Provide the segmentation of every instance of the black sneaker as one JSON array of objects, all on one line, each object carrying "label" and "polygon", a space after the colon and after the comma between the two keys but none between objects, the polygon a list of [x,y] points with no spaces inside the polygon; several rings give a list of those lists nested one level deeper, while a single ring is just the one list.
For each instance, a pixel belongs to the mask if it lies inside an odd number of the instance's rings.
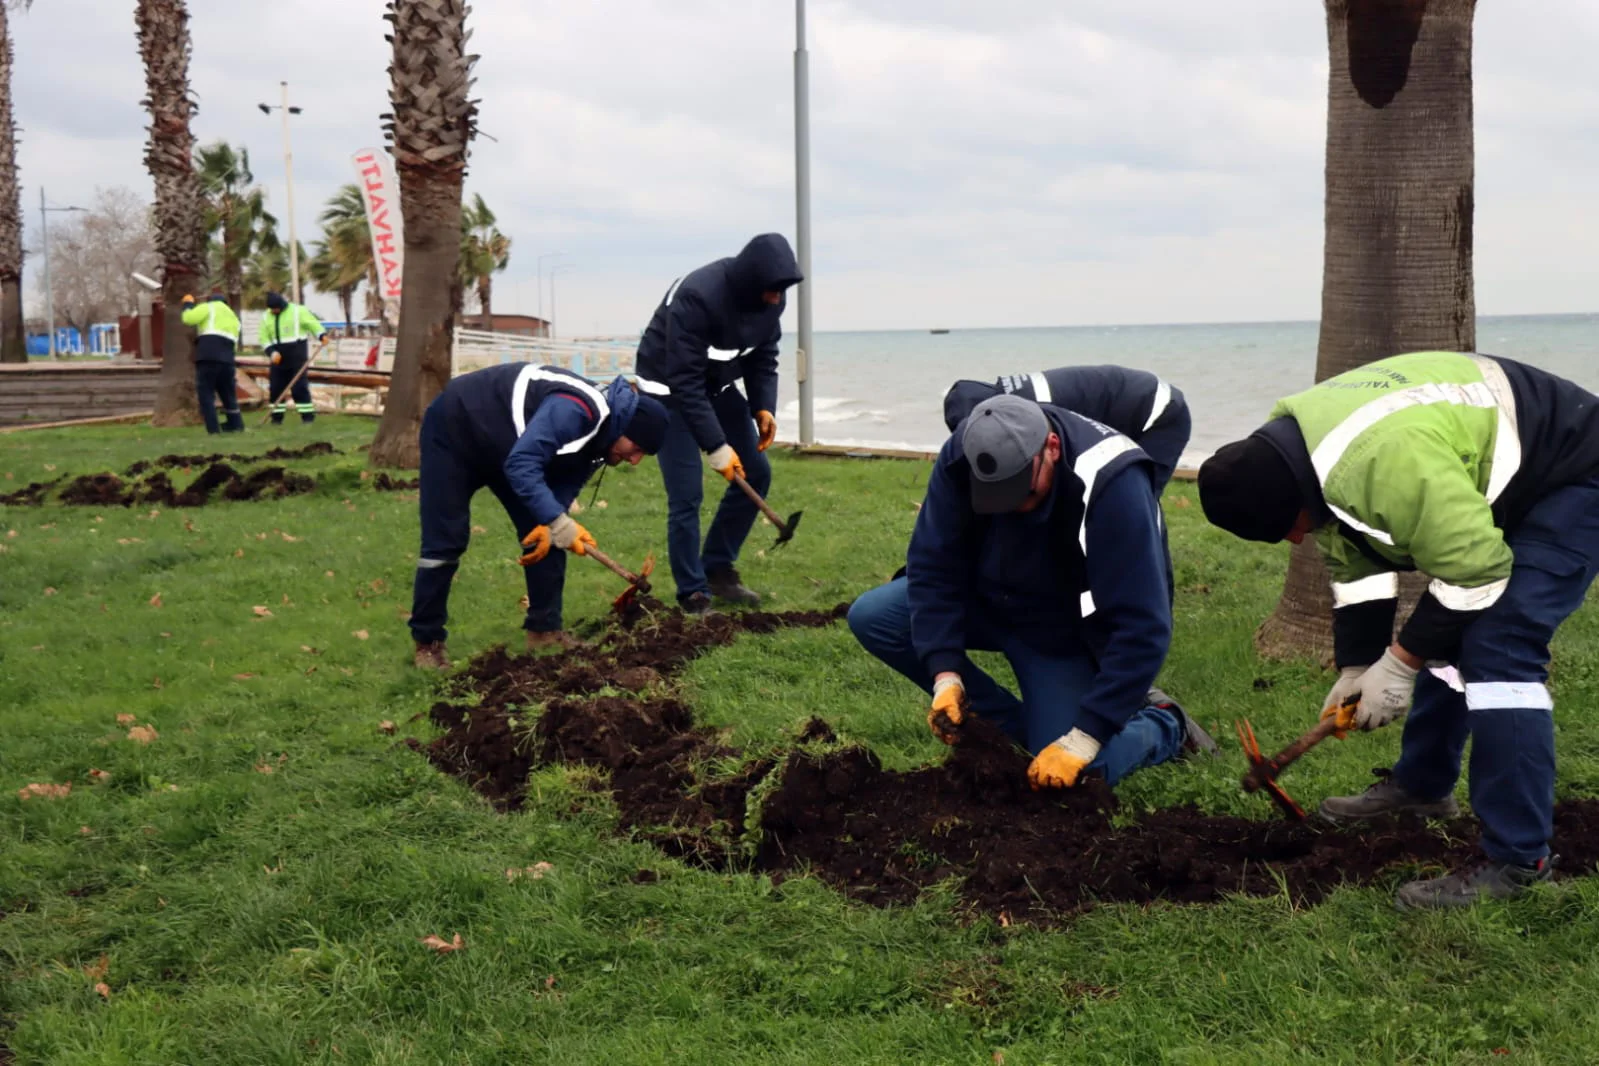
[{"label": "black sneaker", "polygon": [[684,614],[695,616],[701,616],[711,613],[712,603],[710,595],[704,592],[696,592],[685,598],[679,600],[679,605]]},{"label": "black sneaker", "polygon": [[724,602],[740,606],[754,607],[759,605],[761,599],[759,595],[742,584],[736,568],[729,567],[724,569],[707,572],[707,580],[711,595]]},{"label": "black sneaker", "polygon": [[1219,749],[1213,738],[1201,727],[1197,721],[1186,713],[1176,701],[1161,689],[1152,687],[1146,695],[1146,705],[1157,708],[1167,710],[1177,715],[1184,727],[1185,735],[1181,757],[1187,757],[1197,754],[1215,755]]},{"label": "black sneaker", "polygon": [[1486,860],[1438,878],[1413,881],[1401,886],[1394,903],[1401,910],[1456,908],[1469,907],[1485,899],[1505,899],[1521,895],[1531,886],[1551,879],[1554,859],[1550,856],[1531,866]]}]

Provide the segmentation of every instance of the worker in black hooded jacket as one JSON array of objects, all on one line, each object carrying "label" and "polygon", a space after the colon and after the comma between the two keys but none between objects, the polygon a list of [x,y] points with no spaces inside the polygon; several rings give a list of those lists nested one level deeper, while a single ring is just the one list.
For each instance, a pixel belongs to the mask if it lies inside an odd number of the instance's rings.
[{"label": "worker in black hooded jacket", "polygon": [[979,403],[993,396],[1007,393],[1070,410],[1107,426],[1131,439],[1154,463],[1153,487],[1158,496],[1170,479],[1190,438],[1191,417],[1182,392],[1149,372],[1112,365],[1065,367],[1027,374],[1004,375],[992,383],[969,380],[957,381],[945,395],[945,422],[951,432]]},{"label": "worker in black hooded jacket", "polygon": [[[638,348],[636,368],[640,389],[662,400],[669,412],[668,430],[658,457],[668,499],[668,549],[679,605],[693,614],[709,609],[712,597],[737,604],[758,605],[760,597],[742,584],[734,565],[758,510],[732,482],[739,475],[764,496],[770,487],[771,469],[763,453],[775,438],[780,324],[788,288],[803,280],[793,250],[783,235],[772,233],[754,237],[737,256],[714,261],[672,282],[653,316]],[[701,548],[699,520],[703,493],[701,453],[729,483]]]}]

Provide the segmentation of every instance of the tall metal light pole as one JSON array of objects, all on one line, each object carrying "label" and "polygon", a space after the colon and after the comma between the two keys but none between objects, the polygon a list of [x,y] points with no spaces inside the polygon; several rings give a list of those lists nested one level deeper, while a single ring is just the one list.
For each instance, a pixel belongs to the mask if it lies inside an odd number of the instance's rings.
[{"label": "tall metal light pole", "polygon": [[542,281],[543,275],[542,265],[545,260],[563,257],[567,254],[563,252],[547,253],[547,254],[537,257],[537,269],[536,280],[538,288],[537,295],[537,316],[543,321],[542,307],[543,285]]},{"label": "tall metal light pole", "polygon": [[575,269],[575,264],[560,264],[551,268],[550,275],[551,313],[550,322],[550,336],[553,340],[557,335],[555,327],[556,321],[556,292],[555,279],[558,274]]},{"label": "tall metal light pole", "polygon": [[813,387],[811,379],[812,341],[812,287],[811,250],[809,112],[808,63],[805,0],[796,0],[796,47],[794,56],[795,108],[795,141],[798,265],[804,279],[797,287],[798,340],[797,373],[800,444],[814,444]]},{"label": "tall metal light pole", "polygon": [[288,216],[289,254],[291,274],[291,300],[299,303],[300,293],[298,251],[293,196],[292,157],[289,116],[301,114],[302,108],[289,105],[287,81],[282,81],[281,86],[281,105],[258,104],[258,108],[266,115],[277,109],[282,113],[282,130],[284,153],[286,192],[286,208]]},{"label": "tall metal light pole", "polygon": [[45,191],[41,186],[40,193],[40,204],[42,235],[43,268],[47,316],[48,350],[51,359],[59,358],[54,325],[53,290],[50,269],[50,249],[48,219],[48,212],[83,212],[87,209],[75,206],[52,208],[46,205]]}]

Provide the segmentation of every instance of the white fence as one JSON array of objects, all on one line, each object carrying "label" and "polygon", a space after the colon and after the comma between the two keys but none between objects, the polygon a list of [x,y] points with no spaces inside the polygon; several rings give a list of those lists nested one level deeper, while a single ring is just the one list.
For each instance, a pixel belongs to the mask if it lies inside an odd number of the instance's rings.
[{"label": "white fence", "polygon": [[456,329],[452,354],[452,376],[506,362],[529,362],[563,367],[597,380],[606,380],[618,374],[633,374],[636,341],[614,338],[567,341],[477,330]]}]

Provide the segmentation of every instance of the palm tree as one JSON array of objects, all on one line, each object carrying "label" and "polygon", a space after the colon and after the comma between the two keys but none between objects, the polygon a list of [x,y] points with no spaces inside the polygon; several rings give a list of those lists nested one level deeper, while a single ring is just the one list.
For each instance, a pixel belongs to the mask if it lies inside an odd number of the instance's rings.
[{"label": "palm tree", "polygon": [[234,310],[242,310],[244,264],[251,259],[257,248],[268,249],[277,242],[275,218],[267,212],[265,190],[254,183],[247,150],[220,141],[198,150],[196,164],[205,198],[205,221],[213,253],[210,257],[213,282],[220,285]]},{"label": "palm tree", "polygon": [[[1378,358],[1415,350],[1473,351],[1475,347],[1473,255],[1474,167],[1472,76],[1472,30],[1475,0],[1325,0],[1330,55],[1323,294],[1316,381]],[[1295,548],[1281,600],[1256,637],[1261,652],[1275,655],[1329,654],[1331,605],[1327,575],[1309,542]]]},{"label": "palm tree", "polygon": [[[319,218],[324,230],[324,241],[318,244],[318,258],[326,251],[339,266],[336,271],[326,272],[319,278],[313,277],[320,290],[338,292],[347,322],[352,319],[353,289],[363,281],[367,283],[365,318],[382,318],[382,302],[378,292],[379,281],[365,209],[360,189],[356,184],[345,184],[328,200]],[[345,281],[333,282],[334,275],[347,279],[351,274],[355,275],[348,294],[343,291]]]},{"label": "palm tree", "polygon": [[157,425],[185,424],[199,420],[195,393],[192,332],[181,325],[181,300],[205,275],[205,206],[199,177],[194,168],[194,139],[190,122],[197,108],[187,80],[191,45],[185,0],[136,0],[137,35],[146,75],[147,95],[143,102],[151,116],[145,161],[154,181],[157,249],[163,263],[164,338],[162,371],[155,404],[154,421]]},{"label": "palm tree", "polygon": [[384,116],[385,128],[398,173],[405,231],[405,271],[392,387],[368,457],[375,466],[415,467],[419,461],[418,432],[423,409],[449,382],[454,323],[450,300],[451,282],[459,276],[462,187],[471,141],[476,131],[477,102],[469,97],[475,56],[466,54],[466,0],[390,0],[385,18],[392,24],[391,113]]},{"label": "palm tree", "polygon": [[487,206],[480,194],[475,194],[470,205],[462,208],[463,234],[461,276],[464,284],[476,287],[480,305],[481,329],[492,330],[492,275],[507,269],[512,240],[498,230],[496,217]]},{"label": "palm tree", "polygon": [[[296,302],[303,302],[303,293],[292,293],[292,275],[287,245],[275,239],[267,245],[263,245],[242,267],[242,307],[258,309],[264,307],[267,292],[281,292]],[[304,246],[297,241],[298,256],[303,263],[309,261]],[[302,277],[302,291],[306,279]]]},{"label": "palm tree", "polygon": [[370,241],[365,242],[366,258],[362,256],[361,236],[352,226],[325,232],[323,240],[316,242],[313,255],[308,262],[308,272],[310,279],[320,291],[335,294],[342,308],[347,326],[353,322],[353,298],[356,288],[368,277],[368,262],[370,258]]},{"label": "palm tree", "polygon": [[25,11],[32,0],[0,0],[0,362],[27,362],[21,297],[22,281],[22,229],[21,190],[16,163],[15,129],[11,99],[11,80],[13,49],[9,33],[7,9],[12,6]]}]

